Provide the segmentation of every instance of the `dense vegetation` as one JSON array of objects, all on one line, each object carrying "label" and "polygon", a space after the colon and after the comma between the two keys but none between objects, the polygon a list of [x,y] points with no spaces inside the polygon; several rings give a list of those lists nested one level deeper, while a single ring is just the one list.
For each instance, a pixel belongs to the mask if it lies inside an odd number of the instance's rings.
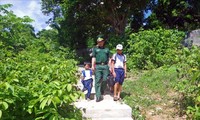
[{"label": "dense vegetation", "polygon": [[[171,30],[157,29],[155,30],[147,30],[136,33],[131,34],[128,43],[129,48],[127,52],[129,56],[128,66],[133,75],[137,70],[149,71],[143,74],[139,74],[140,76],[137,81],[128,82],[125,86],[125,93],[129,94],[126,98],[126,102],[134,109],[133,113],[138,120],[139,116],[137,112],[136,106],[141,106],[145,108],[152,105],[152,104],[156,104],[152,98],[155,94],[159,94],[160,98],[164,99],[165,94],[171,91],[175,91],[181,94],[181,98],[175,102],[179,102],[179,115],[187,114],[188,119],[200,119],[199,112],[200,114],[199,108],[200,96],[199,92],[200,66],[200,47],[194,46],[191,48],[187,48],[180,44],[184,37],[182,32],[175,30]],[[133,92],[137,90],[139,92]]]},{"label": "dense vegetation", "polygon": [[[44,14],[53,14],[53,17],[49,21],[53,27],[57,29],[59,33],[60,39],[60,44],[67,46],[72,46],[76,49],[83,48],[87,48],[87,41],[93,38],[92,40],[95,41],[98,34],[104,34],[109,41],[112,35],[120,37],[125,37],[128,35],[125,32],[127,27],[130,27],[131,32],[139,32],[140,28],[147,29],[159,28],[160,27],[170,29],[175,29],[185,31],[189,31],[194,29],[199,28],[200,22],[200,1],[194,0],[137,0],[80,0],[72,0],[74,1],[66,0],[52,0],[50,1],[46,0],[42,0],[42,10]],[[122,39],[121,41],[125,42],[128,39]]]},{"label": "dense vegetation", "polygon": [[[10,120],[23,120],[44,119],[55,120],[79,118],[80,119],[81,115],[79,111],[70,104],[82,95],[77,91],[75,86],[77,82],[77,78],[75,75],[77,71],[77,63],[74,59],[75,54],[67,48],[60,46],[57,41],[53,37],[57,36],[56,32],[52,30],[46,31],[41,32],[37,39],[32,31],[26,21],[31,19],[27,17],[23,18],[19,18],[12,13],[4,9],[5,5],[0,11],[4,13],[3,17],[1,14],[1,21],[4,25],[1,25],[0,54],[1,52],[0,61],[0,118]],[[45,32],[51,33],[51,37],[47,37]]]},{"label": "dense vegetation", "polygon": [[[162,94],[169,90],[177,90],[176,92],[181,93],[181,112],[187,115],[188,119],[200,119],[200,91],[199,87],[200,73],[200,58],[199,47],[194,46],[187,48],[180,44],[184,37],[184,32],[199,28],[199,2],[191,0],[179,0],[175,2],[172,0],[151,0],[125,1],[121,0],[105,1],[88,1],[82,0],[66,1],[56,0],[50,1],[42,0],[42,7],[45,14],[53,13],[53,18],[49,20],[52,30],[43,30],[36,34],[34,32],[34,27],[29,24],[33,20],[27,16],[20,18],[7,9],[11,5],[0,5],[0,86],[0,119],[31,119],[62,119],[81,119],[81,113],[71,104],[82,95],[78,92],[75,87],[77,80],[77,69],[76,65],[80,62],[76,57],[76,49],[92,47],[95,43],[97,34],[104,34],[107,39],[107,44],[110,49],[114,50],[116,44],[121,43],[124,45],[126,53],[128,57],[128,67],[131,74],[135,72],[146,71],[140,77],[138,81],[128,81],[125,85],[125,91],[128,95],[124,98],[126,103],[130,105],[133,109],[133,117],[140,118],[139,111],[136,105],[142,103],[148,103],[144,107],[156,103],[151,99],[147,99],[140,96],[145,93],[150,96],[155,93]],[[151,10],[152,14],[147,18],[145,16],[145,11]],[[134,88],[134,84],[141,86]],[[140,91],[136,94],[135,95],[135,91]],[[152,90],[147,92],[150,88]]]}]

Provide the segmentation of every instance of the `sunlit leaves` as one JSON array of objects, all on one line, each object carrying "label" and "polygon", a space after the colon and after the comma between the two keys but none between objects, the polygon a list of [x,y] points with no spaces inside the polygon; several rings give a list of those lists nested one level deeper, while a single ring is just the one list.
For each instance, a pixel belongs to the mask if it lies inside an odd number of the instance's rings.
[{"label": "sunlit leaves", "polygon": [[[7,49],[11,51],[17,52],[22,50],[28,46],[32,42],[29,40],[33,40],[35,39],[34,30],[32,26],[30,24],[33,20],[27,16],[25,16],[22,18],[18,17],[11,11],[5,9],[11,5],[0,5],[1,9],[0,8],[0,13],[5,13],[0,15],[0,42],[2,42],[4,46],[5,45],[7,46],[3,49]],[[2,53],[4,56],[8,56],[10,57],[14,54]],[[12,47],[12,49],[8,49],[11,47]],[[0,52],[2,51],[1,49]]]},{"label": "sunlit leaves", "polygon": [[[6,100],[13,99],[12,106],[9,102],[3,101],[1,102],[3,107],[4,108],[2,112],[4,117],[4,110],[11,108],[17,105],[22,109],[24,109],[24,114],[35,114],[37,117],[37,119],[42,118],[48,118],[52,115],[59,117],[59,113],[56,112],[60,106],[68,105],[76,100],[80,94],[77,93],[75,87],[72,85],[76,84],[77,78],[75,75],[76,71],[76,62],[73,60],[67,60],[64,58],[58,58],[51,55],[47,53],[38,53],[36,49],[32,51],[25,51],[21,52],[18,56],[12,59],[8,59],[0,64],[0,69],[2,72],[0,73],[1,79],[3,83],[1,83],[1,90],[7,90],[0,92],[5,97],[0,97],[0,100]],[[20,111],[19,110],[12,108],[17,111],[14,113],[20,115]],[[50,111],[54,108],[54,112]],[[45,112],[45,115],[41,114]],[[12,114],[9,115],[12,116]]]},{"label": "sunlit leaves", "polygon": [[178,59],[177,60],[175,59],[180,57],[177,56],[179,55],[179,51],[181,44],[180,44],[182,39],[185,33],[174,30],[154,29],[156,30],[149,30],[141,31],[138,33],[134,33],[130,35],[130,40],[129,38],[128,44],[130,47],[130,49],[128,49],[128,52],[132,60],[127,62],[129,63],[130,67],[134,67],[142,69],[150,69],[159,67],[165,65],[170,65],[178,62]]}]

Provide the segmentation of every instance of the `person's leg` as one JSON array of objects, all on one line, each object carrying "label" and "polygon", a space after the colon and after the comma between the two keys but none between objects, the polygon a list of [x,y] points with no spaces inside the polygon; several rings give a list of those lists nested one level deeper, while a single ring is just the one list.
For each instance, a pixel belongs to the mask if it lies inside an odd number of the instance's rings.
[{"label": "person's leg", "polygon": [[86,88],[88,91],[86,95],[86,99],[89,98],[90,98],[91,92],[91,85],[92,79],[88,79],[90,80],[86,80],[85,84],[86,82]]},{"label": "person's leg", "polygon": [[101,93],[101,83],[100,79],[101,79],[102,72],[98,65],[96,66],[95,75],[95,87],[96,97],[96,101],[100,101]]},{"label": "person's leg", "polygon": [[119,75],[119,79],[120,77],[119,82],[119,86],[118,89],[119,87],[118,91],[119,89],[118,94],[118,99],[120,99],[120,95],[122,90],[122,85],[124,81],[124,69],[120,69],[118,73]]},{"label": "person's leg", "polygon": [[115,78],[114,92],[114,101],[117,101],[118,99],[117,94],[118,96],[119,88],[119,81],[120,79],[119,70],[115,68],[116,77]]},{"label": "person's leg", "polygon": [[81,81],[83,85],[82,91],[83,93],[86,89],[85,85],[86,87],[85,82],[85,80],[83,80]]},{"label": "person's leg", "polygon": [[109,67],[110,66],[107,65],[103,66],[102,70],[103,69],[102,73],[103,72],[102,80],[103,78],[102,82],[101,91],[102,95],[103,95],[107,85],[107,80],[109,73]]},{"label": "person's leg", "polygon": [[117,99],[118,91],[119,83],[117,83],[119,82],[115,83],[114,88],[114,95],[113,98],[114,96],[114,101],[118,100]]},{"label": "person's leg", "polygon": [[122,85],[119,84],[118,87],[119,88],[118,91],[117,98],[120,99],[120,95],[122,90]]}]

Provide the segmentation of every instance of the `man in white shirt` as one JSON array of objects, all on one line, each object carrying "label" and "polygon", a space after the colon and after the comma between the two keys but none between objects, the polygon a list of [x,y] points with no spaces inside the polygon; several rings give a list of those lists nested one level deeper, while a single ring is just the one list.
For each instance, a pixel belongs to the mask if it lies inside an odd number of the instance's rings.
[{"label": "man in white shirt", "polygon": [[120,100],[121,98],[120,99],[120,94],[122,90],[122,85],[124,81],[124,79],[126,76],[127,69],[126,66],[126,54],[125,56],[122,52],[123,46],[120,44],[119,43],[116,47],[117,51],[117,53],[112,56],[111,68],[113,75],[115,79],[114,92],[114,101]]}]

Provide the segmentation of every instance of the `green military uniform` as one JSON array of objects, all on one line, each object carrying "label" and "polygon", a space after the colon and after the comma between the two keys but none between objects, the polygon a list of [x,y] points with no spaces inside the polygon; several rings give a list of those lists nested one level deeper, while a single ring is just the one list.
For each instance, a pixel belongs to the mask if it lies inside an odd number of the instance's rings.
[{"label": "green military uniform", "polygon": [[[94,49],[92,55],[92,56],[96,58],[96,62],[95,77],[95,84],[96,98],[100,98],[101,96],[101,92],[105,92],[104,91],[106,87],[106,81],[109,74],[109,68],[108,64],[109,60],[109,53],[110,53],[108,48],[103,48],[105,47],[99,48],[101,47],[97,47],[95,48]],[[102,82],[101,80],[102,78]]]}]

